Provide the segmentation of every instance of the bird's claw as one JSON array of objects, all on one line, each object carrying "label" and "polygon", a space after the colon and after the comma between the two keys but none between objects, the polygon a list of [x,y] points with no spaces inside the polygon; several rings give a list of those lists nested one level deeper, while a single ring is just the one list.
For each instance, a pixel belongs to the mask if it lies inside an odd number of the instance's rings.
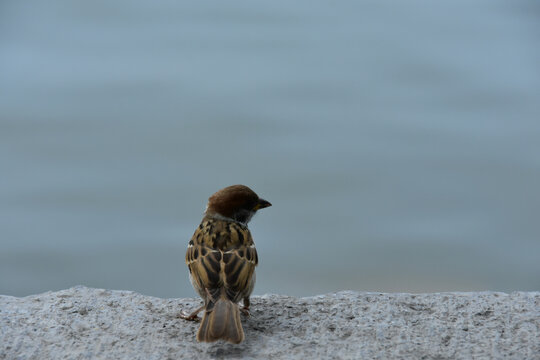
[{"label": "bird's claw", "polygon": [[242,307],[241,306],[240,310],[245,316],[250,317],[251,317],[251,316],[250,312],[249,307],[244,307],[246,306]]},{"label": "bird's claw", "polygon": [[188,314],[183,311],[181,311],[178,315],[178,317],[184,320],[191,321],[199,322],[200,320],[200,318],[198,316],[198,312],[192,313],[193,314]]}]

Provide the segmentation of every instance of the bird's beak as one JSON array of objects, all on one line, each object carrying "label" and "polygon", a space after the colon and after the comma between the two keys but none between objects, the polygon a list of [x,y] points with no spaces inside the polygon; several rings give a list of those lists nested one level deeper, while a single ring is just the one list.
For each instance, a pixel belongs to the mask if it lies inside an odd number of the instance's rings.
[{"label": "bird's beak", "polygon": [[269,202],[263,199],[259,199],[258,203],[257,203],[253,209],[254,210],[256,211],[263,208],[270,207],[272,204]]}]

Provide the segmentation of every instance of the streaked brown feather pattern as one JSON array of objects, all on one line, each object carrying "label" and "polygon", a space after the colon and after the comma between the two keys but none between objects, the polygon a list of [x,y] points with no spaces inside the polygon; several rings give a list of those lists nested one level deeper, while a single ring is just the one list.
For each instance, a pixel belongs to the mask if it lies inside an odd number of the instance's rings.
[{"label": "streaked brown feather pattern", "polygon": [[240,223],[205,217],[195,232],[189,244],[186,254],[186,260],[192,279],[193,284],[203,299],[207,300],[207,289],[211,294],[218,289],[224,289],[229,299],[235,303],[250,295],[253,288],[254,271],[258,261],[258,257],[251,234],[248,228]]},{"label": "streaked brown feather pattern", "polygon": [[[209,198],[204,218],[190,240],[186,254],[186,263],[189,269],[191,282],[204,301],[204,314],[197,336],[198,341],[212,342],[220,339],[235,343],[241,342],[244,338],[240,317],[239,301],[243,300],[242,312],[249,314],[250,297],[255,283],[255,268],[259,261],[252,237],[246,225],[258,210],[271,206],[269,202],[258,197],[259,196],[245,185],[233,185],[218,191]],[[202,307],[189,314],[180,314],[185,320],[197,320],[197,315],[203,308]]]}]

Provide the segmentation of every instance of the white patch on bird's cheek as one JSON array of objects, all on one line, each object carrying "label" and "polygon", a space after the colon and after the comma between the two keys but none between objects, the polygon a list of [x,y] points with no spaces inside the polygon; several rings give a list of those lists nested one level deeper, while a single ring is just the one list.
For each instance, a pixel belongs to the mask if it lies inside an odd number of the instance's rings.
[{"label": "white patch on bird's cheek", "polygon": [[254,211],[250,211],[248,216],[246,220],[246,224],[252,219],[256,212]]},{"label": "white patch on bird's cheek", "polygon": [[249,220],[245,222],[242,222],[237,220],[233,218],[228,217],[215,213],[213,214],[206,214],[210,217],[217,220],[221,220],[228,221],[232,222],[237,223],[245,227],[247,227],[247,223]]},{"label": "white patch on bird's cheek", "polygon": [[229,217],[224,216],[216,213],[209,215],[212,218],[218,220],[222,220],[226,221],[237,222],[236,220]]},{"label": "white patch on bird's cheek", "polygon": [[[235,216],[235,220],[238,222],[247,226],[247,225],[250,221],[256,212],[257,211],[244,210],[240,210]],[[240,219],[242,220],[237,220]]]}]

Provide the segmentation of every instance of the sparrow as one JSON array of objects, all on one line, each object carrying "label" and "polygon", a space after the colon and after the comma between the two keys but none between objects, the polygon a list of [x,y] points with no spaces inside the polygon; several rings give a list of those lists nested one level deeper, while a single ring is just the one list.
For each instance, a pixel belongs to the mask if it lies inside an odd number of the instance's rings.
[{"label": "sparrow", "polygon": [[[247,224],[258,210],[271,206],[270,202],[260,198],[253,190],[243,185],[234,185],[219,190],[210,197],[202,220],[189,242],[186,254],[186,260],[192,285],[205,303],[190,314],[181,313],[180,317],[186,320],[198,321],[198,313],[204,309],[204,314],[197,335],[198,342],[213,342],[221,339],[236,344],[243,342],[244,334],[240,318],[240,311],[249,316],[250,299],[255,283],[255,268],[258,263],[258,257],[254,242]],[[239,300],[243,300],[243,308],[238,307]]]}]

